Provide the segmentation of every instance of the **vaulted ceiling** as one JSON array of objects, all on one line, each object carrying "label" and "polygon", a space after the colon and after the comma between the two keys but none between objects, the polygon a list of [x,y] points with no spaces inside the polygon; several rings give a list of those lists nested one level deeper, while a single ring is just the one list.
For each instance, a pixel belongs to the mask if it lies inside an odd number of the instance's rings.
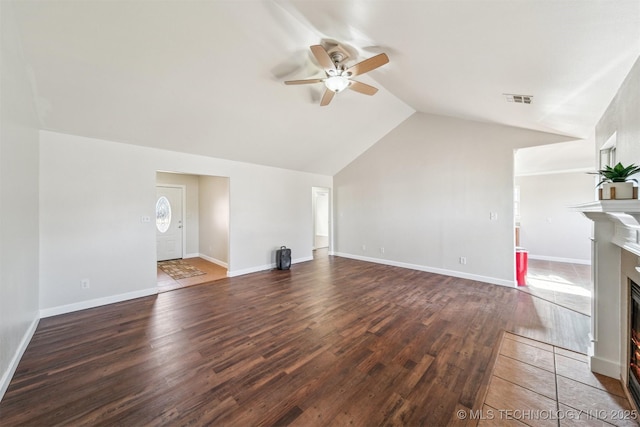
[{"label": "vaulted ceiling", "polygon": [[[640,0],[595,1],[591,0],[441,1],[295,1],[103,1],[21,0],[11,4],[19,29],[43,129],[146,146],[324,174],[333,175],[416,111],[532,129],[580,138],[588,137],[640,52]],[[353,54],[353,63],[386,51],[391,62],[357,79],[380,89],[373,98],[349,90],[338,94],[329,106],[319,107],[323,85],[285,86],[282,81],[321,75],[308,46],[337,41]],[[505,101],[505,92],[534,96],[530,105]]]}]

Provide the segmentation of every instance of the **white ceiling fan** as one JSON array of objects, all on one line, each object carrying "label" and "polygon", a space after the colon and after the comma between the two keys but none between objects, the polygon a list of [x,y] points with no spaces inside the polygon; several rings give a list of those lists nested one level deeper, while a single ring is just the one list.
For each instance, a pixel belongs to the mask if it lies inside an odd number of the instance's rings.
[{"label": "white ceiling fan", "polygon": [[332,48],[328,51],[321,45],[312,45],[310,48],[314,56],[325,72],[326,77],[311,79],[285,81],[284,83],[288,85],[296,85],[305,84],[324,83],[326,88],[321,100],[320,105],[325,106],[329,104],[336,93],[340,92],[347,88],[366,95],[374,95],[378,90],[377,88],[351,79],[353,77],[364,74],[381,66],[389,62],[388,56],[384,53],[382,53],[346,68],[345,63],[349,58],[348,52],[339,45]]}]

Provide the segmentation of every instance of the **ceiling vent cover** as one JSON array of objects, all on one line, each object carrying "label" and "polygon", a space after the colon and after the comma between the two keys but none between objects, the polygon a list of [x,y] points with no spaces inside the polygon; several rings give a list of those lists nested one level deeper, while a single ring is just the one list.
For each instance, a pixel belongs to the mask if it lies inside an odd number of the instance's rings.
[{"label": "ceiling vent cover", "polygon": [[507,102],[512,102],[526,104],[531,104],[533,96],[531,95],[508,94],[507,94],[503,94],[505,97]]}]

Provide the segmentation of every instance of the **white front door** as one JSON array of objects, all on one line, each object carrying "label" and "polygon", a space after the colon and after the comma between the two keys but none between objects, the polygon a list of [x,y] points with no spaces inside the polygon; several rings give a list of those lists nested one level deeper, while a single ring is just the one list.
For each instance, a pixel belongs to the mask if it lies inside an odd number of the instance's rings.
[{"label": "white front door", "polygon": [[183,196],[183,189],[178,187],[173,187],[157,186],[156,211],[157,256],[158,261],[183,258],[183,208],[182,204]]}]

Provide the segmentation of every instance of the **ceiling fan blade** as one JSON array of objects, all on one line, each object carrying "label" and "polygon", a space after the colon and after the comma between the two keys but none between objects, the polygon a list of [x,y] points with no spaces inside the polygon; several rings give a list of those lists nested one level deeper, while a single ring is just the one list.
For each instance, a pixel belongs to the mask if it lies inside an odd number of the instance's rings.
[{"label": "ceiling fan blade", "polygon": [[356,81],[350,81],[349,89],[353,90],[360,93],[367,95],[374,95],[378,90],[378,89],[372,86]]},{"label": "ceiling fan blade", "polygon": [[323,46],[319,45],[311,45],[310,48],[314,56],[321,66],[326,70],[336,70],[335,64],[333,62],[331,58]]},{"label": "ceiling fan blade", "polygon": [[380,53],[382,54],[377,55],[354,65],[346,70],[343,74],[348,73],[352,76],[360,75],[375,69],[389,62],[389,57],[384,53]]},{"label": "ceiling fan blade", "polygon": [[329,104],[333,98],[335,94],[336,93],[329,89],[326,89],[322,97],[321,101],[320,106],[325,106]]},{"label": "ceiling fan blade", "polygon": [[284,83],[287,85],[293,85],[308,84],[319,83],[323,81],[323,79],[307,79],[303,80],[295,80],[285,81]]}]

